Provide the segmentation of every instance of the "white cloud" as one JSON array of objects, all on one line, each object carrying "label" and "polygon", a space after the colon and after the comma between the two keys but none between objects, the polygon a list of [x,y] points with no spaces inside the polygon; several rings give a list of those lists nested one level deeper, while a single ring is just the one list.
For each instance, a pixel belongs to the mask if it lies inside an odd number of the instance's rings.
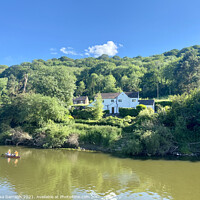
[{"label": "white cloud", "polygon": [[[102,55],[103,54],[107,54],[109,56],[113,56],[117,54],[118,52],[118,47],[113,41],[109,41],[105,44],[101,45],[97,45],[90,47],[89,48],[85,50],[85,55],[90,56],[90,55],[94,55],[94,57],[98,57]],[[121,47],[121,45],[118,46]]]},{"label": "white cloud", "polygon": [[59,50],[65,54],[70,55],[80,55],[74,51],[72,47],[66,47],[68,48],[63,47]]},{"label": "white cloud", "polygon": [[123,44],[120,44],[117,46],[122,47],[123,47]]}]

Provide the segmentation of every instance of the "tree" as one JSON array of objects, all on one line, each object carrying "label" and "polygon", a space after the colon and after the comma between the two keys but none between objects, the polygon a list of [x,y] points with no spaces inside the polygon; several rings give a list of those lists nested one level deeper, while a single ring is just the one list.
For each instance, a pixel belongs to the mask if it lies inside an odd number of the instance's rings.
[{"label": "tree", "polygon": [[106,92],[117,92],[117,90],[115,86],[116,82],[116,80],[113,75],[109,75],[105,77],[104,82],[105,85],[103,91]]},{"label": "tree", "polygon": [[[57,98],[53,98],[39,94],[20,94],[11,101],[11,103],[1,108],[0,119],[6,120],[6,123],[13,127],[21,125],[21,126],[30,127],[40,127],[47,123],[48,123],[49,120],[60,123],[61,122],[67,122],[69,113],[67,108],[65,108],[63,104]],[[3,123],[5,123],[4,120]]]},{"label": "tree", "polygon": [[96,120],[100,120],[103,116],[103,109],[102,98],[100,93],[98,93],[94,102],[94,117]]},{"label": "tree", "polygon": [[82,81],[80,81],[76,91],[76,96],[80,96],[79,95],[81,96],[84,92],[85,90],[85,83]]},{"label": "tree", "polygon": [[29,81],[27,85],[27,89],[30,91],[34,91],[36,93],[42,94],[46,96],[55,97],[56,97],[60,100],[65,102],[67,105],[71,104],[75,86],[74,81],[75,83],[75,78],[72,73],[71,73],[64,67],[48,67],[44,66],[46,67],[40,67],[39,70],[35,70],[29,78]]},{"label": "tree", "polygon": [[181,93],[187,92],[187,93],[194,89],[199,87],[200,77],[200,59],[196,52],[195,51],[191,51],[186,53],[182,60],[181,59],[176,67],[175,67],[173,75],[174,77],[174,85],[177,90],[175,91],[179,94],[183,94]]}]

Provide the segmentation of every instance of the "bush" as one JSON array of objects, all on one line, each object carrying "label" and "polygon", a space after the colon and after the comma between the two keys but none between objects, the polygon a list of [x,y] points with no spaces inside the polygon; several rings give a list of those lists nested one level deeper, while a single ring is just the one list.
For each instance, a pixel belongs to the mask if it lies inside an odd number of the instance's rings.
[{"label": "bush", "polygon": [[94,113],[94,108],[87,107],[86,109],[78,110],[79,109],[74,109],[72,113],[72,116],[76,119],[84,119],[88,120],[89,119],[93,119],[95,118]]},{"label": "bush", "polygon": [[147,120],[142,123],[137,130],[135,130],[136,133],[135,134],[140,138],[142,146],[143,152],[143,154],[148,155],[165,155],[170,152],[170,149],[173,145],[173,137],[172,133],[170,129],[164,126],[157,121],[155,120]]},{"label": "bush", "polygon": [[155,111],[158,111],[159,107],[160,106],[164,107],[167,106],[171,107],[172,105],[172,101],[157,101],[159,102],[155,102]]},{"label": "bush", "polygon": [[1,108],[0,118],[5,120],[6,119],[8,121],[1,121],[1,123],[6,123],[12,127],[22,126],[31,127],[32,130],[33,126],[38,127],[36,128],[41,127],[50,120],[60,123],[61,122],[67,122],[69,121],[68,116],[69,113],[67,108],[65,108],[63,104],[56,98],[52,98],[47,96],[43,96],[40,94],[22,94],[13,99],[11,103]]},{"label": "bush", "polygon": [[110,114],[110,111],[109,110],[105,110],[103,111],[104,115]]},{"label": "bush", "polygon": [[119,108],[119,112],[121,117],[132,116],[132,117],[136,117],[140,112],[141,111],[147,108],[145,105],[141,104],[137,106],[136,105],[136,109],[134,108]]},{"label": "bush", "polygon": [[9,142],[13,142],[11,141],[12,135],[13,134],[9,131],[7,131],[0,134],[0,143],[1,145],[5,145],[7,142],[6,143],[7,139]]},{"label": "bush", "polygon": [[113,142],[118,139],[121,135],[121,131],[122,131],[120,128],[108,126],[91,126],[80,124],[75,124],[74,123],[73,128],[75,128],[73,131],[79,130],[80,138],[80,142],[84,143],[85,144],[92,144],[106,147],[110,147]]},{"label": "bush", "polygon": [[138,110],[134,108],[119,108],[119,113],[121,117],[125,117],[129,115],[130,116],[134,117],[138,115]]},{"label": "bush", "polygon": [[140,112],[141,111],[146,109],[148,107],[144,106],[146,105],[140,104],[136,106],[137,113],[139,114]]},{"label": "bush", "polygon": [[126,146],[123,147],[122,151],[124,154],[131,155],[136,155],[141,154],[142,150],[142,146],[140,140],[136,139],[133,139],[128,141]]},{"label": "bush", "polygon": [[104,118],[99,121],[98,120],[98,125],[108,125],[120,127],[124,127],[124,120],[120,118],[116,117],[109,116],[109,117]]},{"label": "bush", "polygon": [[58,124],[51,121],[49,121],[46,125],[39,129],[36,129],[34,135],[34,144],[39,147],[48,148],[55,148],[62,147],[67,139],[67,137],[70,133],[68,126],[66,126],[62,124]]},{"label": "bush", "polygon": [[152,108],[148,108],[146,109],[141,111],[136,118],[136,122],[139,124],[140,124],[146,120],[153,120],[155,118],[156,114],[155,114],[153,109]]}]

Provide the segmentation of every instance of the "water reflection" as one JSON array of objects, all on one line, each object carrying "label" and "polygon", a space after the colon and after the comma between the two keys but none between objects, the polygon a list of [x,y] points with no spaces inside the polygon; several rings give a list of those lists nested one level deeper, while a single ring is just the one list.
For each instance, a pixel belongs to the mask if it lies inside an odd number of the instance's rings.
[{"label": "water reflection", "polygon": [[[63,197],[70,199],[146,199],[180,199],[182,200],[187,199],[193,200],[200,199],[199,189],[200,181],[200,162],[195,163],[184,161],[144,160],[137,160],[116,158],[109,155],[98,153],[74,152],[63,150],[46,150],[22,148],[16,148],[21,156],[19,160],[0,158],[0,194],[2,194],[2,187],[4,193],[9,194],[44,196],[57,196],[61,199],[67,199]],[[9,147],[0,147],[0,153],[5,153]]]}]

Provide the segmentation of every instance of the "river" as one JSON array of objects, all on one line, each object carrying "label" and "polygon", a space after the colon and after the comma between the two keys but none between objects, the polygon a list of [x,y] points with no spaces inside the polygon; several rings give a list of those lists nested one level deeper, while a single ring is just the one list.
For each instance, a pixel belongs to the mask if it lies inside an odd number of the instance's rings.
[{"label": "river", "polygon": [[157,199],[162,200],[174,199],[177,200],[200,200],[200,162],[170,160],[156,159],[158,160],[146,159],[118,158],[109,154],[73,151],[61,150],[56,150],[34,149],[22,147],[16,147],[0,146],[0,154],[4,153],[10,148],[13,153],[16,148],[21,156],[20,160],[10,159],[0,157],[0,199],[76,199],[96,199],[149,200]]}]

